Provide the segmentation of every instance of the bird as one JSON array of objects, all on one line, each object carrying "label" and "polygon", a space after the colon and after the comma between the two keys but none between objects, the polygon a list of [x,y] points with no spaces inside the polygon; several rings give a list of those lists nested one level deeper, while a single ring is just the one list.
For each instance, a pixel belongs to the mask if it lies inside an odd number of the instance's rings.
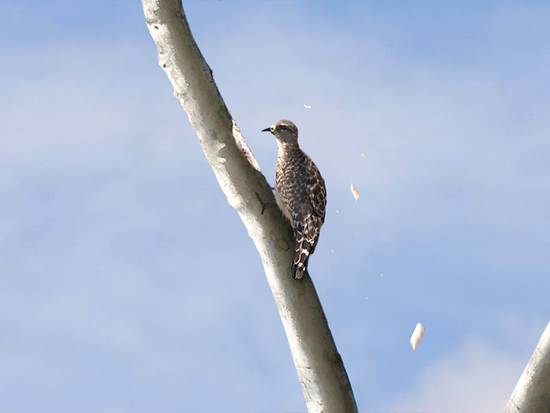
[{"label": "bird", "polygon": [[291,267],[291,273],[294,279],[301,279],[307,272],[309,258],[314,253],[319,237],[321,228],[324,223],[327,199],[327,194],[325,182],[319,170],[313,161],[303,152],[298,143],[298,128],[294,123],[288,120],[280,120],[272,126],[261,131],[270,133],[275,136],[278,147],[275,176],[275,196],[277,204],[292,227],[294,238],[294,255]]}]

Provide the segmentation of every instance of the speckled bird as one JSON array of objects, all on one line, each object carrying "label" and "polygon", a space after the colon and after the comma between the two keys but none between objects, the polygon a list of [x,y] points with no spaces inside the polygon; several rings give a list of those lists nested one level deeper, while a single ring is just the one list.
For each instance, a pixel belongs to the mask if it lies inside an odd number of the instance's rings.
[{"label": "speckled bird", "polygon": [[275,180],[275,193],[277,202],[285,217],[289,220],[293,230],[295,242],[295,248],[294,257],[291,268],[292,276],[296,279],[300,279],[306,274],[309,257],[313,254],[319,238],[321,226],[324,222],[327,197],[325,182],[315,164],[300,148],[298,142],[298,129],[294,123],[288,120],[281,120],[261,132],[270,132],[275,136],[278,146]]}]

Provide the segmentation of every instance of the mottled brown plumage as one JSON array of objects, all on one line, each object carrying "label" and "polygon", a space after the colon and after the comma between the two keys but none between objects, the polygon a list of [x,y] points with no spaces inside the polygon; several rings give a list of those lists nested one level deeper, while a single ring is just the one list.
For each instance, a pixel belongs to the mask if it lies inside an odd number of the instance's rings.
[{"label": "mottled brown plumage", "polygon": [[271,127],[263,130],[269,131],[277,138],[278,150],[275,183],[277,202],[283,213],[290,221],[294,233],[295,243],[295,253],[292,265],[292,274],[294,278],[299,279],[306,273],[309,258],[314,251],[318,241],[321,227],[324,223],[326,203],[326,190],[325,183],[319,171],[313,162],[300,148],[298,144],[298,129],[291,121],[281,120]]}]

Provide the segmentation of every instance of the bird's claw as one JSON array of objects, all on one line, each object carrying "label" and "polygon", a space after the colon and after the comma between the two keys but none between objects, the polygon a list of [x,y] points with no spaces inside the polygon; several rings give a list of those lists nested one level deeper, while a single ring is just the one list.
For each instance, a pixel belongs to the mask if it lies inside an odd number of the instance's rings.
[{"label": "bird's claw", "polygon": [[261,215],[263,215],[265,211],[266,207],[266,205],[263,201],[260,196],[256,191],[255,193],[256,197],[260,203],[261,207]]}]

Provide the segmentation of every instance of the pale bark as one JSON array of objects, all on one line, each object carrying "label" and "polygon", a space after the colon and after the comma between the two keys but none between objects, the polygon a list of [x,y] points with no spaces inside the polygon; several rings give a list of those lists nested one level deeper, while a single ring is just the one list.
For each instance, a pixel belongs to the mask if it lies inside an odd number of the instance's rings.
[{"label": "pale bark", "polygon": [[538,343],[512,394],[512,395],[504,410],[504,413],[550,413],[550,322],[549,322]]},{"label": "pale bark", "polygon": [[[158,49],[160,67],[164,69],[174,88],[175,95],[179,100],[197,134],[203,150],[229,203],[238,213],[258,251],[284,327],[309,412],[344,413],[357,411],[353,393],[341,358],[337,350],[315,289],[309,277],[299,281],[291,279],[292,240],[289,226],[276,206],[271,189],[239,132],[218,91],[210,70],[193,38],[179,0],[141,0],[149,31]],[[237,267],[233,272],[238,273]]]}]

